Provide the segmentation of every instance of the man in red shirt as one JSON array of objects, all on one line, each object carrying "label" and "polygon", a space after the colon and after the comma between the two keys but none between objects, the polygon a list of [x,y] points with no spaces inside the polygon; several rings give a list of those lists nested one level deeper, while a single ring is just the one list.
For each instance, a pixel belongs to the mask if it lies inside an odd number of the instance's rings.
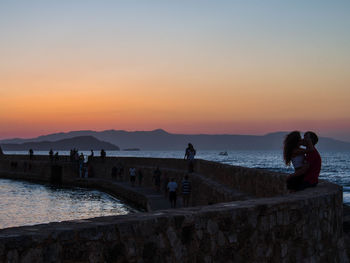
[{"label": "man in red shirt", "polygon": [[318,183],[318,178],[320,173],[321,167],[321,158],[319,153],[315,147],[318,141],[318,136],[313,132],[309,131],[304,134],[304,138],[303,143],[306,147],[306,154],[305,163],[303,167],[296,172],[289,176],[303,176],[302,182],[297,186],[295,190],[302,190],[309,187],[315,187]]},{"label": "man in red shirt", "polygon": [[319,153],[315,147],[318,141],[318,138],[316,134],[312,132],[309,131],[304,134],[304,141],[307,148],[306,159],[306,163],[305,165],[307,169],[303,180],[302,188],[313,187],[317,185],[318,183],[318,178],[320,173],[321,167],[321,158]]}]

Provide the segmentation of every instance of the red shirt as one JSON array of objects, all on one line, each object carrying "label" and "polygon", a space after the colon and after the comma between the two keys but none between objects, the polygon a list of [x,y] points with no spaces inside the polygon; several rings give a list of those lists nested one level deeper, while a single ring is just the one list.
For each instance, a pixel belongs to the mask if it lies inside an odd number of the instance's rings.
[{"label": "red shirt", "polygon": [[303,180],[311,184],[317,184],[318,182],[318,178],[320,173],[321,167],[321,158],[319,153],[315,148],[315,150],[311,152],[306,154],[306,160],[309,165],[309,169],[307,171]]}]

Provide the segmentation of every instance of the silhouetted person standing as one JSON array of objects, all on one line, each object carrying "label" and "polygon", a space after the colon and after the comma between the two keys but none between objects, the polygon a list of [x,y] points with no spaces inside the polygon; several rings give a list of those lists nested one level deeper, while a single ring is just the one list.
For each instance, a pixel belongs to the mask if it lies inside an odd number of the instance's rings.
[{"label": "silhouetted person standing", "polygon": [[188,170],[191,174],[194,170],[193,171],[194,159],[195,154],[196,156],[196,151],[191,143],[188,143],[188,147],[186,149],[184,159],[187,159],[188,161]]},{"label": "silhouetted person standing", "polygon": [[106,156],[106,153],[104,149],[102,149],[100,153],[101,159],[104,160]]},{"label": "silhouetted person standing", "polygon": [[53,161],[53,151],[51,148],[49,152],[49,157],[50,161]]},{"label": "silhouetted person standing", "polygon": [[29,149],[29,159],[32,160],[34,155],[33,149]]},{"label": "silhouetted person standing", "polygon": [[82,152],[79,156],[79,177],[82,178],[84,177],[84,170],[83,172],[84,168],[84,156]]},{"label": "silhouetted person standing", "polygon": [[122,181],[123,181],[124,168],[123,164],[119,161],[117,161],[117,166],[116,164],[117,170],[117,180]]},{"label": "silhouetted person standing", "polygon": [[135,186],[136,174],[136,169],[132,167],[130,168],[129,169],[130,181],[133,187]]},{"label": "silhouetted person standing", "polygon": [[156,191],[159,192],[160,190],[161,176],[161,172],[158,166],[157,166],[156,170],[154,172],[153,179]]},{"label": "silhouetted person standing", "polygon": [[94,156],[94,152],[95,151],[91,150],[91,153],[88,158],[88,161],[92,161],[92,160]]}]

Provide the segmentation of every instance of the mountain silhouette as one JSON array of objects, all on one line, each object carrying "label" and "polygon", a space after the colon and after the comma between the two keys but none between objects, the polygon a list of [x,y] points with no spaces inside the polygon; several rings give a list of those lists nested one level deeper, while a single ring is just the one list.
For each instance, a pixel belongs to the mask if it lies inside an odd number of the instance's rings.
[{"label": "mountain silhouette", "polygon": [[1,143],[2,150],[12,151],[27,150],[31,149],[36,150],[51,150],[49,149],[58,150],[69,150],[75,148],[79,150],[102,150],[100,149],[109,150],[119,150],[119,147],[108,142],[103,141],[99,140],[92,136],[79,136],[70,138],[52,141],[44,140],[46,141],[37,141],[17,143]]},{"label": "mountain silhouette", "polygon": [[[73,131],[65,133],[56,133],[37,137],[30,139],[19,139],[19,138],[0,141],[1,144],[8,143],[24,143],[46,141],[54,141],[67,139],[79,136],[92,136],[102,141],[117,145],[123,149],[137,148],[143,150],[184,150],[189,142],[193,144],[197,150],[282,150],[284,137],[289,132],[276,132],[263,135],[239,135],[221,134],[217,135],[199,134],[194,135],[184,134],[175,134],[169,133],[161,129],[150,131],[132,131],[132,132],[121,130],[107,130],[98,132],[90,130],[77,131]],[[320,136],[317,148],[322,151],[345,151],[350,150],[350,143]],[[69,149],[75,147],[70,145]],[[80,146],[78,150],[83,150]],[[104,147],[106,151],[108,147]]]}]

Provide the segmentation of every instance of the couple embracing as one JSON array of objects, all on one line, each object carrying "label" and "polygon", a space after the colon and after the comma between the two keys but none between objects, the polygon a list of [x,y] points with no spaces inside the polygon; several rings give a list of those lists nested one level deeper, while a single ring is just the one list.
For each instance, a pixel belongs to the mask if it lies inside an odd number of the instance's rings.
[{"label": "couple embracing", "polygon": [[304,134],[304,138],[302,138],[300,132],[294,131],[287,135],[284,141],[284,149],[283,154],[286,165],[292,164],[295,170],[293,174],[289,175],[287,179],[287,188],[291,191],[297,191],[302,190],[309,187],[315,187],[318,183],[318,178],[320,173],[321,167],[321,158],[319,153],[315,147],[318,141],[317,135],[313,132],[309,131]]}]

